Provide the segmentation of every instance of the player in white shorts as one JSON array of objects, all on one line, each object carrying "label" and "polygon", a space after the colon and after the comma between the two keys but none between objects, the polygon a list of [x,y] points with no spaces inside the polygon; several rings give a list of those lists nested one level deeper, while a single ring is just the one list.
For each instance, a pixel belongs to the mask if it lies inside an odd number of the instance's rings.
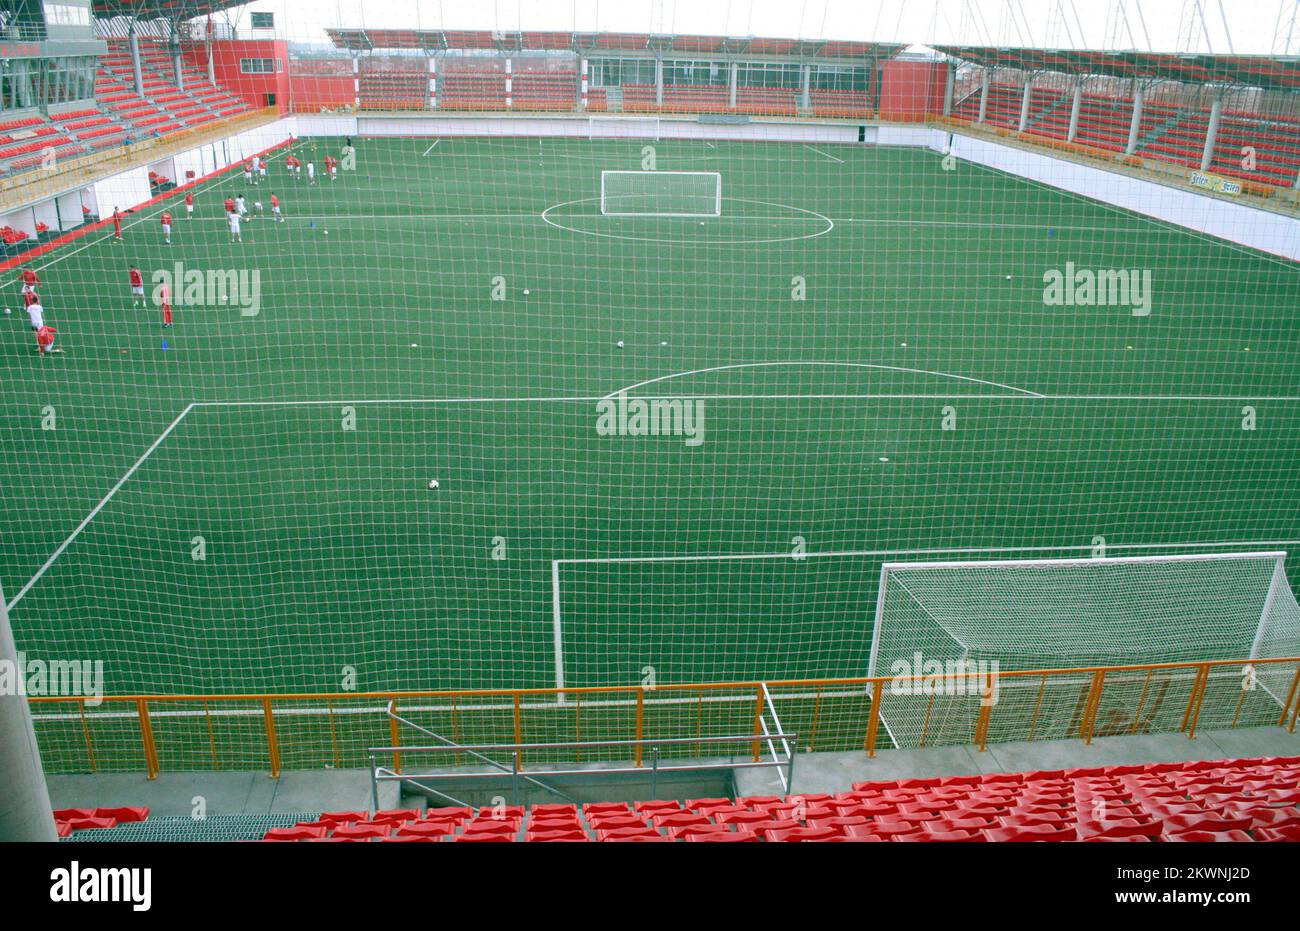
[{"label": "player in white shorts", "polygon": [[255,201],[253,205],[253,214],[255,218],[264,218],[264,212],[263,203],[260,201]]},{"label": "player in white shorts", "polygon": [[27,310],[32,330],[39,330],[44,326],[43,311],[42,305],[38,302],[33,302],[27,306]]},{"label": "player in white shorts", "polygon": [[232,242],[242,242],[240,223],[240,216],[238,212],[233,212],[228,215],[230,233]]},{"label": "player in white shorts", "polygon": [[307,174],[310,184],[315,184],[315,167],[313,161],[308,161],[307,166]]},{"label": "player in white shorts", "polygon": [[236,207],[238,215],[242,218],[247,214],[247,210],[244,196],[241,194],[236,197]]}]

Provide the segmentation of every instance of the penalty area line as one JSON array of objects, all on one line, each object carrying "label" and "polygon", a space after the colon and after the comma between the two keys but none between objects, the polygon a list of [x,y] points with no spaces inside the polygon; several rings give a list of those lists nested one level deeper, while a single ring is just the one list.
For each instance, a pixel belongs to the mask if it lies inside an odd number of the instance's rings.
[{"label": "penalty area line", "polygon": [[163,431],[70,534],[55,550],[33,576],[17,593],[7,606],[7,610],[12,612],[15,607],[43,576],[89,524],[103,509],[115,495],[174,430],[191,410],[196,406],[191,402],[182,411]]},{"label": "penalty area line", "polygon": [[805,144],[803,147],[821,156],[837,163],[844,164],[844,160],[836,157],[820,150],[812,146]]},{"label": "penalty area line", "polygon": [[428,156],[432,149],[436,147],[440,143],[440,138],[434,141],[422,154],[422,157]]}]

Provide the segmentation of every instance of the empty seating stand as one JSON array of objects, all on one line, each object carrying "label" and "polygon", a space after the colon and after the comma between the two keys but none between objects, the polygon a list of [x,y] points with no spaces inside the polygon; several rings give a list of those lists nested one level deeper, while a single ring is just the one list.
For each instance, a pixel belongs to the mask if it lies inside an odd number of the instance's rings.
[{"label": "empty seating stand", "polygon": [[325,812],[267,829],[262,838],[274,842],[507,843],[511,842],[728,843],[855,842],[1267,842],[1300,840],[1300,757],[1181,763],[1161,763],[1055,771],[957,776],[861,783],[848,792],[828,794],[573,804]]}]

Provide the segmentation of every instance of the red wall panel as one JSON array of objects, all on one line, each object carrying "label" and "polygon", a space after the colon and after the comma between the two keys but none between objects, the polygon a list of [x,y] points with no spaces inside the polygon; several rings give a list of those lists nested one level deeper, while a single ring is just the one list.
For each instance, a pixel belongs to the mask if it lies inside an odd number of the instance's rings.
[{"label": "red wall panel", "polygon": [[911,116],[937,115],[942,113],[945,85],[948,65],[942,62],[912,61],[900,61],[890,60],[882,64],[879,110],[882,115]]}]

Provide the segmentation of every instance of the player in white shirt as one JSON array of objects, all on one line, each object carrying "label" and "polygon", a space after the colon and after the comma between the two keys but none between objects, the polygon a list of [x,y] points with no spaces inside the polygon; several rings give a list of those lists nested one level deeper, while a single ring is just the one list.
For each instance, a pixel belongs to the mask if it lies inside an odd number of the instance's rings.
[{"label": "player in white shirt", "polygon": [[27,306],[27,310],[32,330],[38,330],[44,325],[43,308],[39,302],[33,302]]},{"label": "player in white shirt", "polygon": [[307,161],[307,174],[310,184],[315,184],[315,167],[313,161]]},{"label": "player in white shirt", "polygon": [[236,196],[236,209],[240,218],[244,217],[247,213],[247,209],[243,193]]},{"label": "player in white shirt", "polygon": [[237,212],[232,212],[228,214],[229,228],[232,242],[238,242],[242,243],[242,239],[240,225],[240,214]]},{"label": "player in white shirt", "polygon": [[253,218],[264,218],[264,212],[263,203],[260,201],[254,201],[253,206]]}]

